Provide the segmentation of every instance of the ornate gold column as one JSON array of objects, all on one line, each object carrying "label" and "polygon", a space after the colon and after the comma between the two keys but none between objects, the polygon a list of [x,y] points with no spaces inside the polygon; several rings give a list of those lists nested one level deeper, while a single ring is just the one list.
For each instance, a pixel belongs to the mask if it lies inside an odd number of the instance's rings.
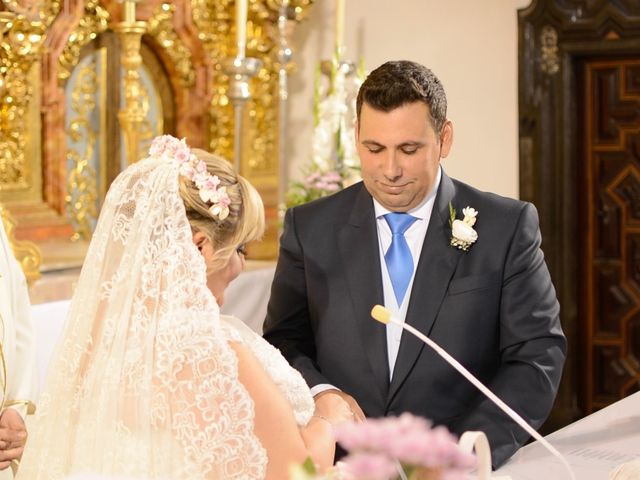
[{"label": "ornate gold column", "polygon": [[0,192],[12,191],[14,199],[19,191],[21,195],[30,188],[34,179],[29,167],[28,149],[26,120],[29,105],[34,93],[28,77],[40,53],[45,27],[41,21],[32,21],[21,14],[8,11],[0,11]]},{"label": "ornate gold column", "polygon": [[125,70],[124,82],[125,98],[125,105],[117,115],[123,132],[127,162],[131,164],[139,160],[139,147],[141,126],[146,117],[149,108],[140,79],[138,70],[142,64],[142,59],[140,53],[141,38],[146,30],[146,21],[135,21],[135,8],[136,0],[124,0],[124,21],[114,26],[114,30],[119,36],[122,48],[121,57],[121,63]]}]

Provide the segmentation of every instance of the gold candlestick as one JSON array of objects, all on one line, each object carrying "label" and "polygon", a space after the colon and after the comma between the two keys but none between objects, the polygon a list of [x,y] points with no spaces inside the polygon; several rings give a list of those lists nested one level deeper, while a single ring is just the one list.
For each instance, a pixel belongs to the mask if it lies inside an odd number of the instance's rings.
[{"label": "gold candlestick", "polygon": [[239,57],[227,59],[223,65],[223,71],[229,76],[230,80],[228,95],[234,107],[234,167],[237,173],[241,173],[242,169],[242,163],[243,113],[245,104],[251,97],[249,86],[250,81],[259,71],[262,65],[262,61],[259,58]]},{"label": "gold candlestick", "polygon": [[124,21],[114,26],[114,31],[118,34],[122,48],[121,57],[121,64],[125,70],[124,81],[125,102],[124,106],[118,113],[118,117],[123,133],[127,163],[132,164],[139,160],[139,146],[142,124],[146,117],[149,107],[145,99],[138,69],[142,66],[142,59],[140,54],[141,38],[146,30],[146,21],[135,21],[135,0],[125,0],[123,5],[124,11]]}]

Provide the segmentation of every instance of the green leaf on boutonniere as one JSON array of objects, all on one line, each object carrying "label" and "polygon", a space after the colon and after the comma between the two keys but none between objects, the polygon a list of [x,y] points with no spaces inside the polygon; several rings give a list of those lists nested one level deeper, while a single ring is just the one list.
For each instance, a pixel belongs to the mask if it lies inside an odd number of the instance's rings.
[{"label": "green leaf on boutonniere", "polygon": [[315,465],[310,456],[308,456],[303,464],[294,464],[290,466],[289,477],[290,480],[313,480],[318,479],[317,472]]},{"label": "green leaf on boutonniere", "polygon": [[306,472],[313,475],[317,473],[316,467],[311,457],[309,456],[308,456],[302,466],[305,471]]},{"label": "green leaf on boutonniere", "polygon": [[453,226],[453,222],[456,218],[456,211],[451,202],[449,202],[449,214],[450,212],[449,226]]}]

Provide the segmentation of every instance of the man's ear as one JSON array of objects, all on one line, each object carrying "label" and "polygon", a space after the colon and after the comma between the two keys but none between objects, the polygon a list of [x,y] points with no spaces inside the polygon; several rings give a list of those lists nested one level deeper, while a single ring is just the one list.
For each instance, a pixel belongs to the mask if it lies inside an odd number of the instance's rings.
[{"label": "man's ear", "polygon": [[446,158],[449,154],[453,141],[453,123],[447,119],[444,124],[441,131],[440,136],[441,147],[440,158]]},{"label": "man's ear", "polygon": [[194,231],[192,237],[193,242],[201,253],[203,248],[209,241],[207,237],[203,232],[199,231]]}]

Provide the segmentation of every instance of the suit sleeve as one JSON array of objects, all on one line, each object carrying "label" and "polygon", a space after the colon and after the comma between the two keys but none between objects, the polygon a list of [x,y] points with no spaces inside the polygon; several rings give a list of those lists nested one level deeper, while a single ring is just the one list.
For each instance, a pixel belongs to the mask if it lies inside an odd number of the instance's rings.
[{"label": "suit sleeve", "polygon": [[[520,214],[505,261],[500,310],[500,367],[488,386],[506,403],[517,412],[536,430],[543,424],[551,410],[557,391],[566,355],[566,341],[560,324],[558,300],[540,247],[541,241],[537,212],[532,204],[525,204]],[[505,462],[530,436],[484,396],[477,406],[453,427],[458,434],[468,430],[482,430],[487,434],[492,450],[494,469]]]},{"label": "suit sleeve", "polygon": [[295,216],[295,209],[289,209],[285,216],[283,233],[280,240],[280,250],[263,329],[265,339],[280,350],[289,363],[301,373],[310,387],[323,383],[329,383],[319,370],[315,361],[316,353],[313,330],[311,324],[308,302],[305,264],[302,246],[296,231]]}]

